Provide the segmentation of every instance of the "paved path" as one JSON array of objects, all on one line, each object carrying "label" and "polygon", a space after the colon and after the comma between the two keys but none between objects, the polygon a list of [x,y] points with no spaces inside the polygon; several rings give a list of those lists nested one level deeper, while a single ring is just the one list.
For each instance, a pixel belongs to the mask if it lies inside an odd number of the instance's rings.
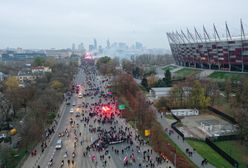
[{"label": "paved path", "polygon": [[[188,156],[188,154],[186,152],[187,147],[190,151],[193,151],[193,148],[185,141],[183,141],[181,137],[174,131],[174,133],[170,135],[166,132],[167,135],[172,139],[174,143],[176,143],[179,148]],[[191,161],[195,163],[198,167],[210,168],[214,168],[214,166],[209,163],[207,165],[203,166],[202,167],[201,163],[203,159],[196,151],[194,151],[192,157],[189,157]],[[161,125],[164,129],[167,128],[172,129],[170,124],[169,124],[164,116],[163,115],[161,119],[161,114],[157,113],[156,112],[157,118],[157,120]]]}]

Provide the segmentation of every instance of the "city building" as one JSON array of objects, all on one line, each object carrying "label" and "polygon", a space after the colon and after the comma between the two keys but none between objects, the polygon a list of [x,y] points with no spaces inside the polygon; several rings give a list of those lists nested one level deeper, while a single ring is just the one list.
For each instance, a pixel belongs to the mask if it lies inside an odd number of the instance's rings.
[{"label": "city building", "polygon": [[2,54],[2,61],[22,61],[29,60],[33,59],[37,57],[46,57],[46,54],[43,52],[26,52],[18,53],[14,51],[6,51],[6,52]]},{"label": "city building", "polygon": [[139,50],[143,49],[143,44],[139,42],[136,42],[135,44],[135,48]]},{"label": "city building", "polygon": [[110,49],[110,42],[111,41],[107,40],[107,44],[106,48],[109,49]]},{"label": "city building", "polygon": [[195,109],[172,109],[171,112],[173,115],[178,116],[195,116],[199,115],[199,110]]},{"label": "city building", "polygon": [[29,81],[33,81],[38,78],[37,77],[37,76],[32,73],[32,71],[19,71],[17,77],[20,83],[23,83]]},{"label": "city building", "polygon": [[155,88],[151,88],[150,91],[150,95],[151,97],[156,99],[160,97],[166,97],[170,95],[170,90],[171,92],[172,87],[153,87]]},{"label": "city building", "polygon": [[83,42],[82,44],[81,42],[78,46],[78,51],[80,52],[84,52],[85,50]]},{"label": "city building", "polygon": [[208,69],[222,70],[229,71],[233,71],[248,72],[248,40],[244,32],[242,21],[241,22],[241,35],[237,37],[233,37],[230,32],[227,23],[225,24],[226,32],[226,37],[220,37],[214,24],[213,29],[214,34],[212,37],[207,31],[203,25],[203,36],[195,29],[193,34],[188,29],[186,35],[183,31],[179,32],[166,33],[168,38],[172,54],[175,60],[176,64],[181,66]]},{"label": "city building", "polygon": [[45,54],[48,56],[56,57],[57,58],[63,58],[68,57],[72,54],[71,49],[47,49],[49,50],[45,50]]},{"label": "city building", "polygon": [[93,51],[94,49],[94,45],[90,44],[89,47],[89,51]]},{"label": "city building", "polygon": [[51,68],[43,66],[39,66],[35,67],[32,67],[31,69],[32,73],[43,73],[52,72]]},{"label": "city building", "polygon": [[94,49],[97,50],[98,48],[97,49],[98,45],[97,47],[97,41],[98,40],[94,39]]}]

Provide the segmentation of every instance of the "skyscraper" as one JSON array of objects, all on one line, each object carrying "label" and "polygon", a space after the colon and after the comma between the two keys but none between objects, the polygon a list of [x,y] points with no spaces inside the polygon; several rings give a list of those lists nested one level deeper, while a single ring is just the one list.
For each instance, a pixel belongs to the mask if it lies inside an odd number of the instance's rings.
[{"label": "skyscraper", "polygon": [[90,44],[89,47],[89,51],[93,51],[94,49],[94,45]]},{"label": "skyscraper", "polygon": [[109,50],[110,46],[110,42],[111,41],[107,40],[107,47]]},{"label": "skyscraper", "polygon": [[139,42],[136,42],[135,44],[135,48],[138,49],[143,49],[143,44]]},{"label": "skyscraper", "polygon": [[73,43],[72,46],[72,50],[74,53],[75,49],[75,43]]},{"label": "skyscraper", "polygon": [[97,50],[97,41],[98,40],[94,39],[94,49]]},{"label": "skyscraper", "polygon": [[80,51],[81,52],[85,50],[84,47],[83,43],[80,43],[78,46],[78,51]]}]

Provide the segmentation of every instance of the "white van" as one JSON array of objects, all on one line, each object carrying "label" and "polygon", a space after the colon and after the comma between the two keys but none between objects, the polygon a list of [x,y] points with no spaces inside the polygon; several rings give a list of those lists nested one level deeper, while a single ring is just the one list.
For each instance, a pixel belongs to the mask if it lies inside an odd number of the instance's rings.
[{"label": "white van", "polygon": [[56,143],[55,149],[56,148],[57,149],[61,149],[62,147],[62,140],[60,139],[58,139]]}]

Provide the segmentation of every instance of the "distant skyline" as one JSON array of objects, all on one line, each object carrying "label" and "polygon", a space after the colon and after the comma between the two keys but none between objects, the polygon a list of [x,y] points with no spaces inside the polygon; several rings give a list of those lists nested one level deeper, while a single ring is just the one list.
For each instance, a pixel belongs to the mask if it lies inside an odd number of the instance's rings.
[{"label": "distant skyline", "polygon": [[0,1],[0,48],[7,48],[5,47],[15,48],[19,47],[24,48],[38,49],[51,48],[71,48],[72,43],[78,44],[83,42],[86,49],[89,44],[94,44],[93,38],[97,40],[98,45],[106,46],[109,38],[110,43],[117,42],[124,42],[130,45],[138,41],[142,43],[148,48],[161,48],[170,49],[167,41],[166,33],[177,30],[186,30],[187,26],[191,31],[195,26],[201,34],[203,23],[210,34],[213,32],[212,25],[215,24],[220,35],[225,34],[225,21],[227,21],[231,34],[236,35],[240,33],[240,18],[242,18],[244,25],[245,33],[248,33],[248,9],[247,11],[248,1],[244,0],[208,0],[206,1],[192,0],[106,0],[102,1],[98,0],[75,0],[71,1],[65,0],[10,0],[10,1]]}]

